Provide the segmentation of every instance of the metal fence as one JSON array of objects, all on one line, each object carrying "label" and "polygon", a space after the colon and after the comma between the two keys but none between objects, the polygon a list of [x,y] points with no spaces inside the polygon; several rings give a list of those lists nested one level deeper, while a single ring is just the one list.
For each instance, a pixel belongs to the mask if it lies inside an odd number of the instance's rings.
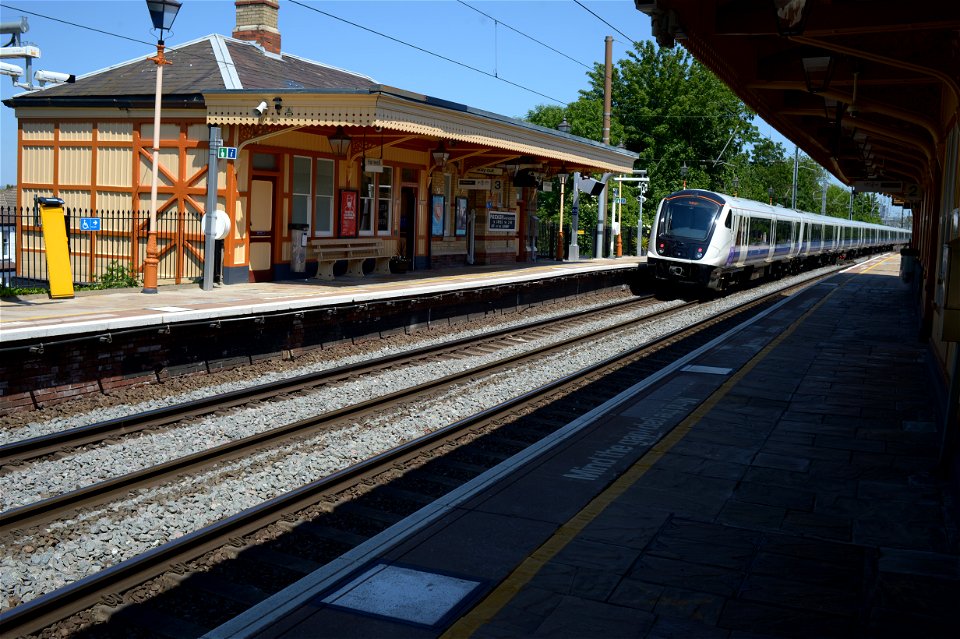
[{"label": "metal fence", "polygon": [[[539,259],[557,259],[559,226],[556,222],[538,223],[537,254]],[[637,256],[637,228],[623,227],[621,233],[622,256]],[[593,257],[594,251],[593,247],[596,239],[592,233],[585,232],[577,237],[580,257],[586,258]],[[612,228],[606,226],[603,255],[609,257],[616,254],[616,246],[614,237],[614,252],[610,252]],[[570,226],[565,225],[563,230],[564,238],[564,258],[568,258],[569,250],[572,239],[572,230]]]},{"label": "metal fence", "polygon": [[[65,208],[65,217],[72,278],[76,285],[93,285],[133,277],[141,282],[149,228],[149,213],[132,211],[93,211]],[[157,213],[158,279],[161,283],[179,284],[202,279],[204,246],[200,215],[172,209]],[[14,245],[9,252],[14,264],[6,263],[12,272],[10,286],[49,287],[41,216],[38,207],[0,209],[0,217],[15,223]]]}]

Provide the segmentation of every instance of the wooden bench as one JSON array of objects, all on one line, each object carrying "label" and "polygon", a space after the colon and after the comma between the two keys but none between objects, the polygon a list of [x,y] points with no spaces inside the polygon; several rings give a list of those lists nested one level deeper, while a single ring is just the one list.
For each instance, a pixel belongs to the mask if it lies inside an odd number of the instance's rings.
[{"label": "wooden bench", "polygon": [[314,255],[319,262],[315,279],[334,280],[333,268],[336,262],[345,260],[348,264],[347,275],[358,277],[363,277],[363,264],[366,259],[375,259],[375,267],[373,272],[380,274],[390,274],[389,264],[391,256],[385,254],[382,240],[375,238],[355,238],[351,239],[315,239],[311,241]]}]

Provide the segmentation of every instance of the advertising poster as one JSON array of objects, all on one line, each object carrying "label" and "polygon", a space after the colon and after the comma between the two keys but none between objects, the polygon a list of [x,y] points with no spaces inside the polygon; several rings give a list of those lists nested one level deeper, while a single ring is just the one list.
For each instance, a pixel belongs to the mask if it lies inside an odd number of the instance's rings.
[{"label": "advertising poster", "polygon": [[444,195],[433,195],[431,202],[431,209],[432,235],[442,237],[444,233],[444,221],[445,199]]},{"label": "advertising poster", "polygon": [[468,201],[466,197],[456,197],[455,222],[455,232],[456,236],[465,236],[467,231],[467,209]]},{"label": "advertising poster", "polygon": [[352,190],[340,190],[340,196],[339,219],[339,233],[340,237],[355,237],[357,233],[358,191]]}]

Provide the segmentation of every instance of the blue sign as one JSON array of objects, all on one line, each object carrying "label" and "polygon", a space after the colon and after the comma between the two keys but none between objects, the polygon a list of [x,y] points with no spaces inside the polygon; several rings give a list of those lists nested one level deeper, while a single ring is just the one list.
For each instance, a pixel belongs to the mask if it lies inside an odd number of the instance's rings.
[{"label": "blue sign", "polygon": [[101,218],[80,217],[80,231],[89,231],[93,232],[101,230]]},{"label": "blue sign", "polygon": [[237,160],[237,147],[220,147],[218,150],[218,159]]}]

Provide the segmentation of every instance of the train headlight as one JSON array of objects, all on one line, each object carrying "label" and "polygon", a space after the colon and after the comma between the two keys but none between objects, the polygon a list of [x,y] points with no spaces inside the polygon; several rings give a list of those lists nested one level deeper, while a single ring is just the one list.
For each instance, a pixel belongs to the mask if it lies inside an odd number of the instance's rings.
[{"label": "train headlight", "polygon": [[702,259],[702,258],[704,254],[704,248],[702,247],[697,247],[696,255],[696,259]]},{"label": "train headlight", "polygon": [[664,252],[665,247],[665,243],[664,242],[660,242],[657,247],[658,253],[663,254]]}]

